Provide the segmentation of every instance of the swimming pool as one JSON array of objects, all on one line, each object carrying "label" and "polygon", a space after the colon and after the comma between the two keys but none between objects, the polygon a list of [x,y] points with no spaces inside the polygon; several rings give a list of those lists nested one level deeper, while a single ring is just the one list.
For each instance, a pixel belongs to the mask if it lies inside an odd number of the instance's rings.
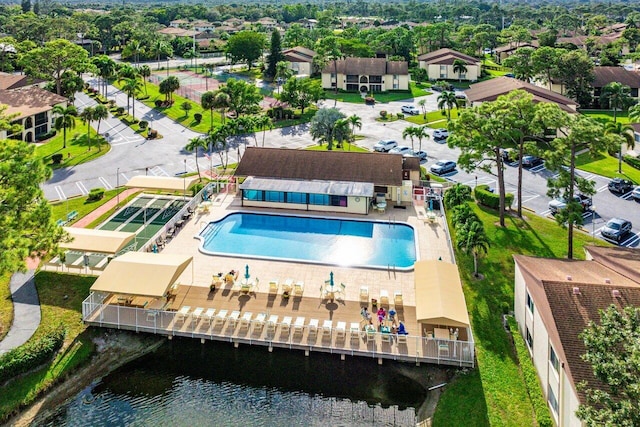
[{"label": "swimming pool", "polygon": [[414,230],[409,224],[339,219],[248,213],[233,213],[220,220],[209,223],[197,237],[201,240],[200,251],[207,254],[284,260],[353,267],[412,269],[416,259],[416,243]]}]

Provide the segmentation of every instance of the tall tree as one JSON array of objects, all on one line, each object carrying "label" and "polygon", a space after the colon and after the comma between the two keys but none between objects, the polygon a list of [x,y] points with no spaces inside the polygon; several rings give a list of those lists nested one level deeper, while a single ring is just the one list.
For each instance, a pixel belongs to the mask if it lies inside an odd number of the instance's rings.
[{"label": "tall tree", "polygon": [[147,80],[150,76],[151,74],[151,70],[149,66],[148,65],[144,65],[139,69],[139,74],[142,78],[143,79],[145,95],[147,95]]},{"label": "tall tree", "polygon": [[572,50],[566,52],[561,55],[558,63],[558,77],[563,86],[563,91],[569,97],[576,101],[581,105],[586,107],[589,106],[592,100],[592,86],[595,76],[593,71],[594,67],[593,62],[585,51],[581,50]]},{"label": "tall tree", "polygon": [[630,87],[617,82],[611,82],[603,87],[601,93],[601,104],[608,105],[609,109],[613,110],[614,119],[614,123],[617,122],[617,110],[626,111],[634,102],[630,95]]},{"label": "tall tree", "polygon": [[552,80],[558,76],[558,68],[561,55],[566,52],[565,50],[547,46],[543,46],[535,50],[531,56],[531,62],[533,75],[540,80],[548,84],[550,89],[552,84]]},{"label": "tall tree", "polygon": [[414,145],[414,141],[415,131],[419,128],[415,126],[408,126],[403,130],[402,135],[403,141],[407,138],[409,138],[411,142],[411,145],[412,151],[415,151]]},{"label": "tall tree", "polygon": [[456,227],[456,246],[465,253],[472,255],[474,264],[474,277],[479,277],[478,260],[481,253],[486,253],[490,244],[489,240],[484,229],[483,223],[479,220],[467,221]]},{"label": "tall tree", "polygon": [[[93,109],[93,120],[96,120],[98,122],[96,132],[99,137],[100,135],[100,125],[102,120],[106,120],[109,116],[109,112],[106,106],[102,104],[97,104]],[[98,143],[99,150],[101,149],[101,145],[99,144]]]},{"label": "tall tree", "polygon": [[[263,132],[262,143],[262,147],[264,147],[266,134],[266,130],[269,129],[273,129],[273,122],[271,118],[265,115],[260,115],[255,118],[255,127]],[[257,139],[256,141],[256,147],[257,145]]]},{"label": "tall tree", "polygon": [[[0,269],[0,273],[12,273],[26,268],[25,261],[27,257],[34,255],[41,256],[54,250],[63,236],[63,229],[53,222],[50,206],[40,187],[51,175],[51,169],[44,165],[40,157],[35,154],[35,145],[16,140],[0,140],[0,201]],[[7,130],[12,127],[4,115],[0,120],[0,128]]]},{"label": "tall tree", "polygon": [[157,69],[160,70],[160,60],[163,55],[167,57],[167,58],[173,54],[173,49],[170,43],[163,39],[159,38],[153,42],[151,47],[151,51],[157,60]]},{"label": "tall tree", "polygon": [[66,141],[67,129],[73,129],[75,126],[75,118],[78,113],[76,108],[72,105],[65,106],[57,105],[52,108],[52,113],[57,116],[54,121],[54,128],[57,130],[63,129],[63,149],[66,148]]},{"label": "tall tree", "polygon": [[201,136],[197,136],[189,140],[189,142],[185,148],[187,151],[194,152],[195,160],[199,181],[202,181],[202,177],[200,171],[198,161],[198,149],[202,147],[203,151],[207,148],[209,142],[205,138]]},{"label": "tall tree", "polygon": [[462,78],[462,74],[466,73],[468,70],[466,65],[467,65],[464,61],[459,59],[455,59],[453,62],[453,66],[452,68],[454,73],[458,73],[459,80],[460,82]]},{"label": "tall tree", "polygon": [[419,142],[419,151],[422,151],[422,141],[423,139],[427,139],[427,141],[430,137],[428,132],[427,131],[427,126],[425,125],[423,126],[417,127],[417,128],[414,132],[414,136]]},{"label": "tall tree", "polygon": [[54,78],[57,94],[62,94],[61,81],[63,75],[65,71],[70,71],[81,73],[88,71],[90,67],[90,64],[87,51],[67,40],[61,39],[57,39],[46,43],[41,47],[32,50],[24,54],[20,60],[26,74],[36,77],[46,79]]},{"label": "tall tree", "polygon": [[85,125],[86,123],[87,129],[87,138],[88,150],[92,149],[91,148],[91,137],[90,132],[91,126],[91,121],[93,121],[94,117],[94,109],[91,107],[85,107],[79,115],[80,118]]},{"label": "tall tree", "polygon": [[503,61],[503,65],[512,69],[513,74],[517,79],[528,82],[534,76],[532,57],[535,50],[530,47],[520,47],[510,56]]},{"label": "tall tree", "polygon": [[214,128],[213,127],[213,110],[215,106],[214,104],[215,94],[214,92],[208,91],[201,95],[201,99],[200,103],[203,109],[206,109],[210,111],[210,129]]},{"label": "tall tree", "polygon": [[333,150],[334,132],[337,121],[346,117],[342,112],[335,108],[320,108],[311,120],[310,133],[313,139],[319,142],[320,145],[327,142],[327,150]]},{"label": "tall tree", "polygon": [[230,78],[226,83],[226,85],[220,87],[219,91],[227,94],[229,98],[229,109],[235,113],[233,114],[237,117],[242,114],[253,114],[259,112],[259,104],[263,97],[260,93],[258,88],[253,84],[242,80]]},{"label": "tall tree", "polygon": [[267,59],[267,64],[266,75],[271,78],[275,78],[277,71],[277,64],[285,59],[282,53],[281,39],[279,29],[274,29],[271,34],[270,53]]},{"label": "tall tree", "polygon": [[612,145],[612,140],[609,135],[605,135],[603,125],[584,115],[571,115],[561,110],[557,104],[541,103],[537,113],[537,119],[548,129],[556,129],[558,136],[550,143],[550,147],[545,154],[545,165],[547,169],[555,173],[548,181],[548,196],[555,199],[560,198],[567,201],[567,206],[556,214],[556,221],[562,226],[568,228],[568,238],[567,255],[569,259],[573,259],[573,232],[575,225],[581,225],[583,221],[582,213],[582,206],[573,199],[576,190],[586,195],[595,195],[594,182],[587,179],[576,173],[576,157],[578,152],[585,150],[592,155],[596,155]]},{"label": "tall tree", "polygon": [[227,42],[226,54],[230,61],[233,63],[245,62],[250,70],[254,62],[260,58],[266,45],[266,40],[263,34],[253,31],[241,31],[231,36]]},{"label": "tall tree", "polygon": [[352,143],[354,140],[355,142],[355,130],[356,128],[361,129],[362,127],[362,121],[360,117],[355,114],[354,114],[350,116],[349,115],[348,120],[351,126]]},{"label": "tall tree", "polygon": [[129,110],[130,103],[129,102],[130,98],[134,99],[133,100],[132,105],[133,105],[132,112],[133,119],[135,120],[135,98],[138,93],[142,90],[142,83],[136,78],[125,78],[123,82],[122,90],[127,94],[127,110]]},{"label": "tall tree", "polygon": [[301,109],[302,114],[304,114],[304,110],[313,103],[324,97],[324,92],[320,86],[320,82],[307,78],[299,79],[295,77],[290,77],[284,85],[280,96],[280,100],[288,103],[293,106]]},{"label": "tall tree", "polygon": [[640,308],[631,306],[621,308],[611,305],[605,310],[600,311],[600,322],[591,320],[581,335],[587,352],[581,358],[591,365],[595,378],[607,387],[602,387],[586,381],[577,386],[585,392],[586,400],[580,405],[576,414],[588,427],[605,426],[635,426],[640,425],[640,358]]},{"label": "tall tree", "polygon": [[113,59],[106,55],[100,55],[90,58],[93,65],[97,70],[98,76],[102,79],[103,87],[103,95],[107,98],[107,87],[109,79],[113,77],[116,71],[116,64]]},{"label": "tall tree", "polygon": [[27,13],[27,12],[31,11],[31,1],[29,0],[21,0],[21,8],[23,13]]},{"label": "tall tree", "polygon": [[615,138],[613,142],[619,147],[618,156],[618,173],[622,174],[622,145],[626,143],[628,149],[634,150],[635,146],[635,139],[633,127],[619,122],[608,122],[605,127],[605,132]]},{"label": "tall tree", "polygon": [[438,107],[443,113],[446,111],[447,119],[450,123],[451,117],[451,111],[453,107],[457,106],[457,102],[454,91],[444,91],[437,98],[438,103]]},{"label": "tall tree", "polygon": [[170,76],[163,80],[162,80],[159,86],[159,92],[165,95],[166,102],[173,103],[173,93],[180,88],[180,84],[179,79],[175,76]]}]

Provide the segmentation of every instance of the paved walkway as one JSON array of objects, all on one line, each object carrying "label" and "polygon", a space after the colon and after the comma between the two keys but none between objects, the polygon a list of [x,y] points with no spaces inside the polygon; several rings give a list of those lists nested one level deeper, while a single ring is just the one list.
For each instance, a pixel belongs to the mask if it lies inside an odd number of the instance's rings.
[{"label": "paved walkway", "polygon": [[[114,209],[118,201],[118,198],[113,198],[77,221],[71,226],[74,227],[84,228],[91,223],[96,219],[100,217],[104,214]],[[141,190],[137,188],[132,188],[126,190],[120,194],[120,201],[124,201],[130,195]]]},{"label": "paved walkway", "polygon": [[41,318],[41,314],[39,300],[34,281],[35,268],[31,268],[25,273],[14,273],[10,281],[10,287],[14,308],[14,316],[12,325],[6,337],[0,343],[0,355],[22,345],[31,338],[40,324]]}]

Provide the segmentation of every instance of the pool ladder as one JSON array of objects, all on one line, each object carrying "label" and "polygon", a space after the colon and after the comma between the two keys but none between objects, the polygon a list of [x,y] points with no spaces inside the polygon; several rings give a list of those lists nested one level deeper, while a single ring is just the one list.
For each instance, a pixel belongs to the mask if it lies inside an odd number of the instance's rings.
[{"label": "pool ladder", "polygon": [[396,276],[396,265],[394,264],[395,265],[388,264],[388,275],[390,278],[393,272],[394,279]]},{"label": "pool ladder", "polygon": [[391,228],[391,226],[396,224],[396,217],[394,216],[389,215],[389,219],[388,224],[389,222],[389,228]]}]

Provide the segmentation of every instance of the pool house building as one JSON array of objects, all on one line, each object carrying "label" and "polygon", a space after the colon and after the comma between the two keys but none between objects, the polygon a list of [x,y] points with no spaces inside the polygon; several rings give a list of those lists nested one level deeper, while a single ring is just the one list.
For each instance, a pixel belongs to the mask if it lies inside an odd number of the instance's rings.
[{"label": "pool house building", "polygon": [[333,212],[352,214],[368,214],[373,210],[384,212],[387,201],[397,204],[410,203],[412,199],[413,182],[418,182],[420,174],[419,159],[411,157],[404,157],[398,154],[347,152],[341,150],[327,151],[297,150],[269,148],[248,147],[237,168],[236,175],[240,182],[239,189],[243,207],[282,208],[296,210]]}]

